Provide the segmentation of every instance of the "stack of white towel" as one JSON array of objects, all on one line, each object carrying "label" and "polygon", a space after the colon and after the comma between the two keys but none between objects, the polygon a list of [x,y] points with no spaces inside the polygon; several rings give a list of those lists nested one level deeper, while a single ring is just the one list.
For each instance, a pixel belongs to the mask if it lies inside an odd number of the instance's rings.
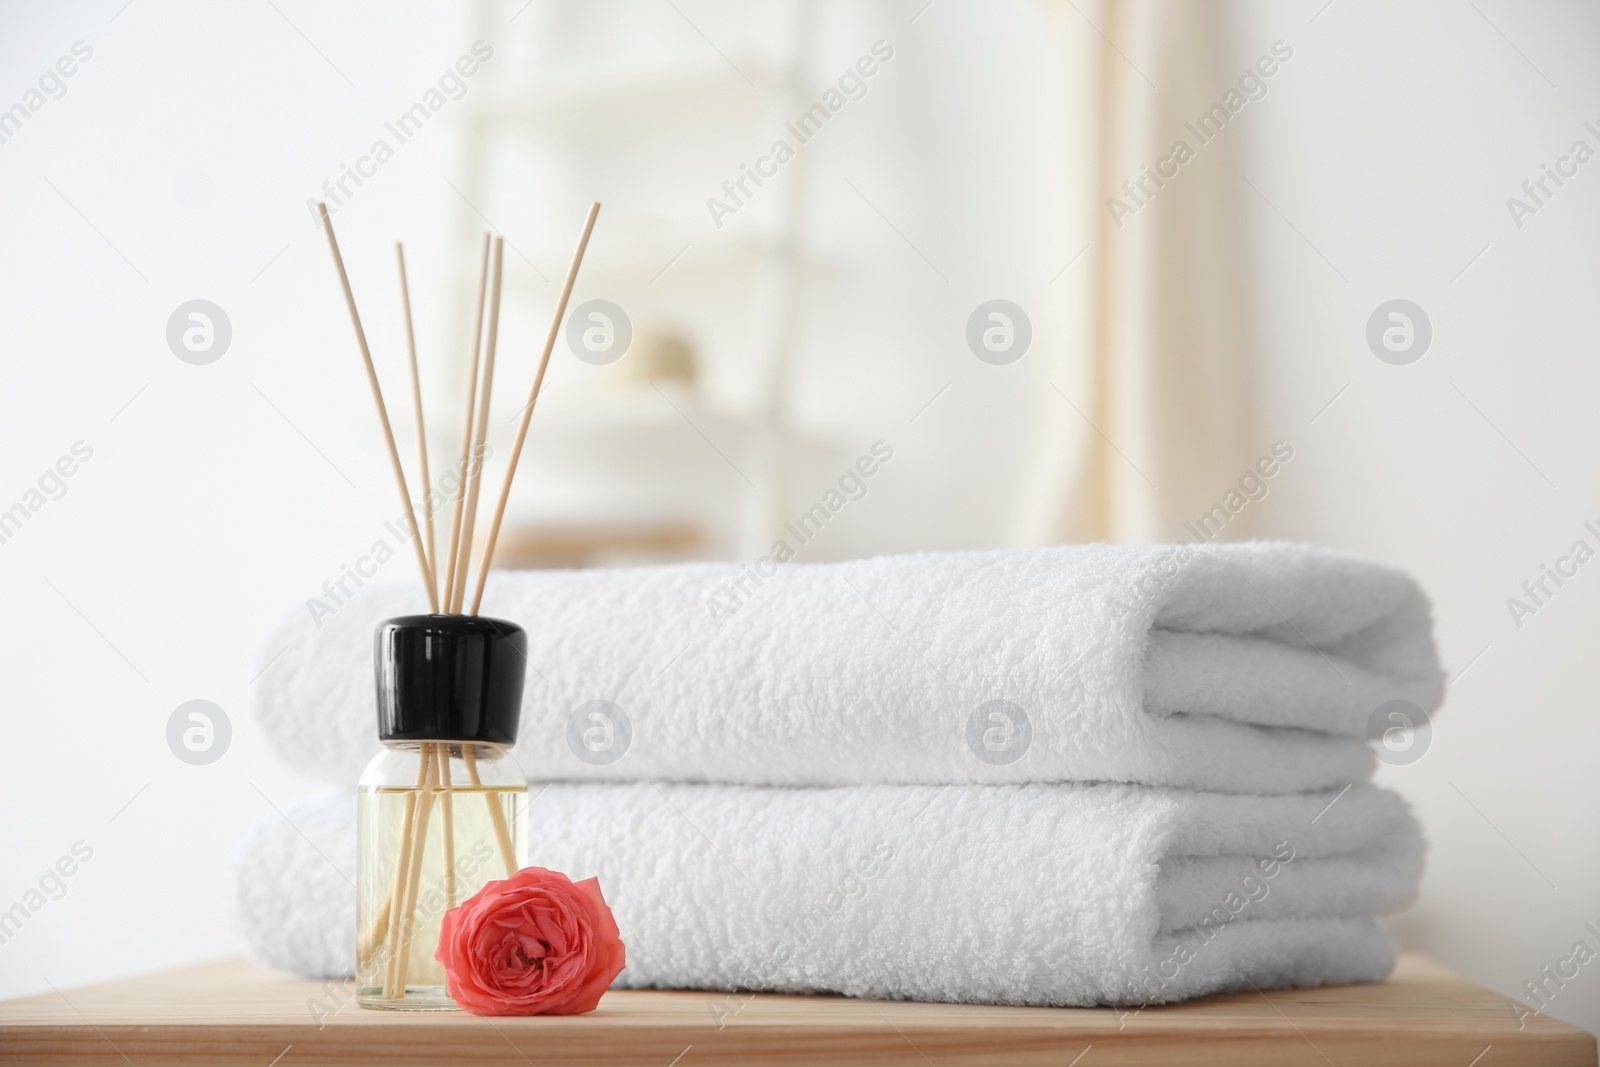
[{"label": "stack of white towel", "polygon": [[[1401,799],[1366,783],[1375,765],[1365,734],[1373,710],[1393,699],[1434,709],[1443,689],[1424,596],[1403,573],[1339,554],[1297,545],[1082,547],[888,558],[833,565],[708,565],[496,575],[484,609],[528,629],[529,665],[517,759],[532,781],[528,862],[600,880],[629,948],[621,985],[731,990],[827,990],[867,996],[1045,1005],[1148,1004],[1219,991],[1381,979],[1394,950],[1377,918],[1409,904],[1421,875],[1422,835]],[[300,611],[263,649],[274,661],[257,682],[260,726],[291,765],[343,787],[327,799],[268,817],[239,849],[239,913],[246,939],[262,961],[309,976],[348,973],[352,957],[353,781],[376,745],[371,636],[380,619],[421,610],[410,591],[366,589],[331,617]]]}]

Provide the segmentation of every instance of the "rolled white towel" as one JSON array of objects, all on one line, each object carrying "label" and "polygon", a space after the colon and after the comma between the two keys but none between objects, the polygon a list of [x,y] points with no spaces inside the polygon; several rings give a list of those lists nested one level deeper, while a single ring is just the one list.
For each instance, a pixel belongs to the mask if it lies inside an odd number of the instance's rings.
[{"label": "rolled white towel", "polygon": [[307,977],[343,976],[353,972],[356,864],[354,793],[342,790],[282,807],[250,828],[237,845],[233,855],[235,927],[255,959],[265,966]]},{"label": "rolled white towel", "polygon": [[[626,941],[628,963],[618,986],[745,991],[831,991],[870,997],[1037,1005],[1154,1004],[1222,991],[1378,980],[1392,967],[1393,945],[1374,917],[1403,908],[1415,894],[1422,865],[1422,835],[1402,800],[1373,786],[1306,796],[1240,797],[1113,785],[775,788],[634,783],[536,786],[529,814],[530,862],[580,878],[597,875]],[[334,796],[266,818],[241,848],[238,872],[241,929],[257,960],[310,977],[348,973],[353,937],[353,800]]]},{"label": "rolled white towel", "polygon": [[[608,570],[497,573],[489,584],[483,612],[516,621],[529,631],[529,662],[517,758],[535,778],[710,781],[774,785],[1116,781],[1230,792],[1276,793],[1335,787],[1369,777],[1374,763],[1363,737],[1374,710],[1396,698],[1433,710],[1443,689],[1426,600],[1413,581],[1395,570],[1322,549],[1266,543],[1198,546],[1079,546],[1040,550],[903,556],[827,565],[700,564]],[[346,586],[354,596],[336,609],[326,596],[295,612],[263,648],[270,662],[254,687],[262,728],[291,766],[333,783],[351,782],[375,748],[373,633],[382,618],[424,610],[416,590]],[[593,723],[613,748],[597,753],[579,741]]]}]

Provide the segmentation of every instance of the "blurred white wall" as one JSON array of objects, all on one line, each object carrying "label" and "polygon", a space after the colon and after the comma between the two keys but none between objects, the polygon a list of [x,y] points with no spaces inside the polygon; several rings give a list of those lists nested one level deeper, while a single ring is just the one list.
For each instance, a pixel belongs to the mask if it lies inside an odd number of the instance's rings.
[{"label": "blurred white wall", "polygon": [[[1237,69],[1283,38],[1296,55],[1236,126],[1249,152],[1240,175],[1256,262],[1252,275],[1262,357],[1261,440],[1287,439],[1297,452],[1260,507],[1262,535],[1314,541],[1374,556],[1413,571],[1433,597],[1438,635],[1453,683],[1422,760],[1382,770],[1381,779],[1413,800],[1433,845],[1420,903],[1394,925],[1404,942],[1511,996],[1565,956],[1600,918],[1600,786],[1595,644],[1600,641],[1600,568],[1584,567],[1518,627],[1506,603],[1581,538],[1600,548],[1583,524],[1600,518],[1600,368],[1593,313],[1600,284],[1600,161],[1589,163],[1518,229],[1506,202],[1581,139],[1600,152],[1600,77],[1600,9],[1583,4],[1395,4],[1317,1],[1237,4]],[[1433,342],[1420,361],[1398,367],[1378,360],[1364,339],[1369,315],[1392,298],[1416,302],[1432,321]],[[1554,1016],[1600,1031],[1600,971],[1587,966],[1549,1004]]]}]

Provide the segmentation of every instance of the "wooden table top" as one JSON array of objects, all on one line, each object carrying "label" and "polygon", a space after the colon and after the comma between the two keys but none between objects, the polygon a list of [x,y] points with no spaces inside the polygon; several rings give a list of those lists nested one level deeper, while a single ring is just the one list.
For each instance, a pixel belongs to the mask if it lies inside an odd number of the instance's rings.
[{"label": "wooden table top", "polygon": [[636,1065],[690,1067],[707,1064],[1009,1064],[1092,1067],[1114,1064],[1261,1065],[1397,1064],[1483,1067],[1498,1065],[1596,1065],[1595,1037],[1542,1015],[1520,1020],[1506,999],[1419,957],[1408,956],[1388,982],[1370,985],[1223,996],[1141,1011],[1018,1008],[870,1001],[828,996],[724,995],[702,992],[612,991],[586,1016],[486,1019],[455,1012],[409,1013],[360,1010],[343,984],[294,980],[232,961],[0,1003],[0,1064],[162,1066],[176,1064],[249,1064],[253,1067],[309,1067],[328,1064]]}]

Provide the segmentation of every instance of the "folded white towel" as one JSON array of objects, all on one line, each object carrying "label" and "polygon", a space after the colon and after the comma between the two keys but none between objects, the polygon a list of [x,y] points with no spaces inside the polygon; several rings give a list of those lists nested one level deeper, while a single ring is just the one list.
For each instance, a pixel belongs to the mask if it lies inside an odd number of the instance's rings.
[{"label": "folded white towel", "polygon": [[[537,786],[529,812],[530,862],[580,878],[597,875],[626,941],[628,962],[619,986],[837,992],[861,996],[1037,1005],[1155,1004],[1226,990],[1380,980],[1392,966],[1393,944],[1374,918],[1407,905],[1421,876],[1422,836],[1401,799],[1369,785],[1315,796],[1239,797],[1115,785],[775,788],[640,783]],[[239,923],[255,957],[266,964],[313,976],[349,973],[353,935],[354,802],[346,794],[269,816],[239,849]]]},{"label": "folded white towel", "polygon": [[[1442,688],[1426,600],[1413,582],[1398,571],[1325,550],[1279,543],[1198,546],[1103,546],[892,557],[832,565],[694,565],[586,571],[497,573],[490,581],[483,611],[526,626],[531,647],[517,759],[535,778],[708,781],[793,785],[1119,781],[1233,792],[1290,792],[1338,786],[1369,777],[1374,762],[1363,738],[1371,712],[1392,698],[1434,709]],[[330,782],[350,783],[375,748],[373,632],[382,618],[424,610],[416,590],[347,587],[357,594],[334,613],[327,598],[296,612],[263,649],[270,662],[255,685],[259,722],[290,766]],[[612,747],[601,762],[578,743],[597,708],[613,719]]]}]

